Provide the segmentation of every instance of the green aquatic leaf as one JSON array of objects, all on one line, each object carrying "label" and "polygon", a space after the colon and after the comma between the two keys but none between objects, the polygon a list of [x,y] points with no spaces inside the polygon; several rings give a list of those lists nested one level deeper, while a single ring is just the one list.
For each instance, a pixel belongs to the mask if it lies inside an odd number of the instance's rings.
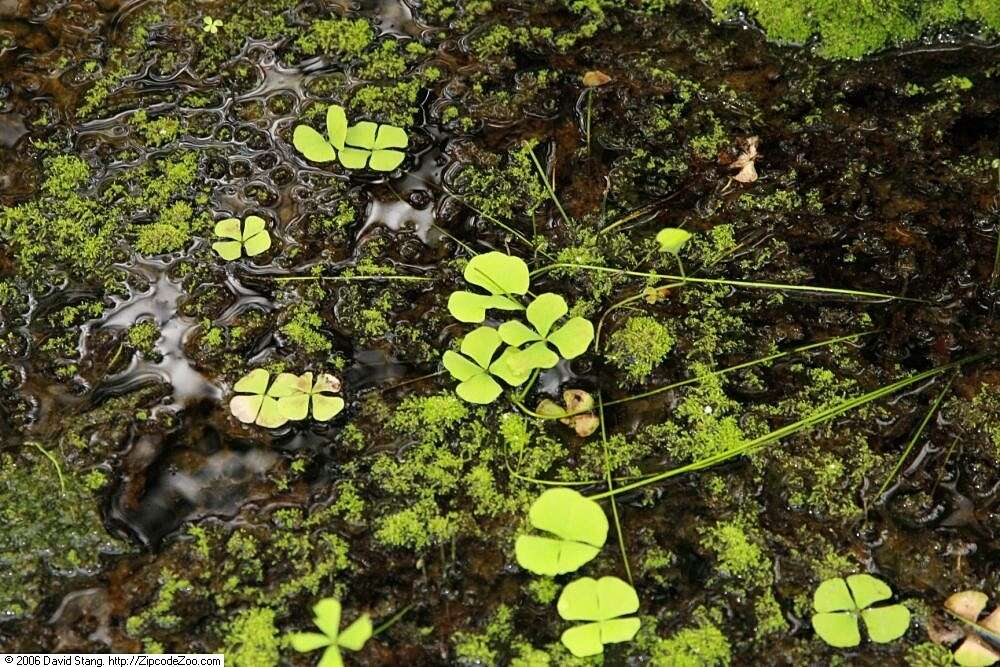
[{"label": "green aquatic leaf", "polygon": [[313,419],[320,421],[328,421],[341,412],[346,404],[341,397],[330,395],[339,392],[341,385],[340,380],[329,374],[319,374],[314,380],[312,372],[308,372],[296,377],[292,393],[278,400],[278,408],[280,413],[289,420],[296,421],[305,419],[310,413],[310,407]]},{"label": "green aquatic leaf", "polygon": [[660,247],[660,252],[667,252],[671,254],[677,255],[692,235],[685,230],[678,228],[668,228],[660,229],[656,236],[656,240]]},{"label": "green aquatic leaf", "polygon": [[297,125],[293,132],[293,146],[310,161],[321,163],[330,162],[337,159],[337,150],[318,131],[307,125]]},{"label": "green aquatic leaf", "polygon": [[373,633],[372,621],[366,613],[362,615],[341,632],[339,628],[341,615],[341,603],[332,597],[321,600],[313,607],[314,615],[313,623],[321,630],[323,634],[311,632],[291,633],[288,637],[289,643],[296,652],[308,652],[327,647],[317,667],[337,667],[344,664],[340,653],[341,648],[353,651],[360,651]]},{"label": "green aquatic leaf", "polygon": [[515,544],[515,555],[519,564],[526,569],[537,574],[553,576],[574,571],[596,556],[606,541],[609,526],[605,514],[597,503],[584,497],[575,490],[564,488],[555,488],[546,491],[533,503],[529,511],[529,521],[532,526],[553,536],[520,535]]},{"label": "green aquatic leaf", "polygon": [[878,643],[886,643],[901,637],[909,627],[910,613],[907,608],[899,604],[871,607],[876,603],[891,599],[892,589],[884,582],[868,574],[856,574],[845,578],[832,578],[821,583],[814,593],[814,614],[812,618],[813,627],[819,637],[831,646],[842,648],[857,646],[861,640],[858,619],[863,620],[870,639]]},{"label": "green aquatic leaf", "polygon": [[462,399],[472,403],[485,404],[492,402],[502,393],[503,389],[493,376],[498,377],[511,386],[517,386],[528,380],[528,375],[516,371],[510,367],[508,349],[494,361],[493,357],[502,344],[500,337],[496,330],[490,327],[483,326],[476,329],[465,336],[460,347],[462,355],[449,350],[443,354],[443,364],[452,376],[460,382],[455,391]]},{"label": "green aquatic leaf", "polygon": [[485,320],[487,309],[509,310],[520,310],[524,308],[511,296],[527,294],[530,282],[529,270],[524,261],[519,258],[495,251],[491,251],[472,258],[468,263],[463,274],[466,281],[486,290],[489,294],[482,294],[466,291],[456,291],[449,296],[448,309],[455,318],[463,322],[477,323]]},{"label": "green aquatic leaf", "polygon": [[272,239],[266,229],[266,222],[258,216],[250,215],[241,223],[237,218],[228,218],[218,222],[214,229],[215,236],[224,239],[232,239],[213,243],[213,248],[219,256],[228,261],[232,261],[238,259],[244,254],[249,257],[257,256],[270,248]]},{"label": "green aquatic leaf", "polygon": [[381,125],[368,121],[363,121],[347,128],[344,143],[340,154],[341,164],[350,169],[360,169],[366,166],[376,171],[392,171],[400,165],[405,158],[405,153],[396,149],[408,146],[408,136],[403,128],[390,125]]},{"label": "green aquatic leaf", "polygon": [[328,108],[326,118],[328,139],[331,145],[338,150],[344,149],[348,125],[345,108],[339,105],[332,105]]},{"label": "green aquatic leaf", "polygon": [[592,622],[572,627],[562,633],[561,640],[575,657],[585,657],[602,653],[605,644],[630,641],[640,629],[640,620],[635,617],[620,618],[639,610],[639,601],[635,589],[627,583],[616,577],[602,577],[599,581],[585,576],[572,582],[563,589],[557,604],[558,611],[564,620],[583,620]]},{"label": "green aquatic leaf", "polygon": [[280,374],[271,382],[269,372],[264,369],[255,369],[234,384],[233,389],[238,394],[230,400],[230,412],[242,423],[253,423],[266,428],[278,428],[290,420],[284,415],[279,407],[279,401],[295,393],[297,377],[287,373]]},{"label": "green aquatic leaf", "polygon": [[[511,359],[511,364],[518,369],[530,371],[536,368],[545,369],[555,366],[560,358],[571,359],[583,354],[589,347],[595,335],[591,321],[581,317],[571,318],[555,331],[550,331],[555,323],[568,313],[569,309],[563,297],[553,293],[544,293],[532,301],[526,309],[526,316],[533,328],[515,320],[503,323],[499,328],[500,335],[504,342],[514,347],[528,346]],[[558,351],[558,355],[550,349],[549,344],[554,345]]]}]

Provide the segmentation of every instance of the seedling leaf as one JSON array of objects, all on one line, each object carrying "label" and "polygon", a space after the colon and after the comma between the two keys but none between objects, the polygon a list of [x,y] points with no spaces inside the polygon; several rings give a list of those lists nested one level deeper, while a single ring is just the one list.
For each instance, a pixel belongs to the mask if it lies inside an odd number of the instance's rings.
[{"label": "seedling leaf", "polygon": [[522,306],[509,296],[526,294],[530,283],[529,270],[523,260],[495,251],[473,257],[465,267],[464,278],[470,283],[486,290],[488,295],[464,291],[453,292],[449,298],[448,309],[457,320],[464,322],[478,323],[484,321],[487,309],[512,310],[522,310]]},{"label": "seedling leaf", "polygon": [[490,327],[484,326],[476,329],[465,336],[461,345],[461,355],[450,350],[445,352],[442,360],[445,367],[460,383],[456,388],[456,392],[462,399],[472,403],[485,404],[492,402],[502,393],[502,387],[492,376],[498,377],[511,386],[518,386],[527,380],[528,374],[522,373],[510,365],[510,349],[505,350],[495,362],[493,358],[502,341],[496,330]]},{"label": "seedling leaf", "polygon": [[537,368],[551,368],[559,361],[559,357],[548,346],[549,342],[558,349],[562,358],[572,359],[586,351],[593,339],[594,333],[592,322],[581,317],[572,318],[555,331],[550,333],[552,327],[557,320],[569,312],[564,298],[556,294],[546,293],[535,298],[527,308],[526,315],[534,330],[517,321],[507,321],[499,327],[500,336],[509,345],[516,347],[530,341],[536,341],[511,358],[513,367],[527,371]]},{"label": "seedling leaf", "polygon": [[656,236],[656,240],[660,247],[661,252],[667,252],[671,254],[677,255],[692,235],[685,230],[678,228],[668,228],[660,229]]},{"label": "seedling leaf", "polygon": [[339,629],[341,610],[340,602],[332,598],[321,599],[313,608],[314,614],[314,624],[324,633],[294,633],[289,636],[289,641],[293,649],[299,652],[306,652],[327,647],[317,667],[338,667],[344,665],[339,648],[355,651],[359,651],[373,634],[371,618],[366,614],[359,617],[340,634]]},{"label": "seedling leaf", "polygon": [[224,260],[231,261],[238,259],[244,254],[251,257],[261,254],[271,247],[271,238],[266,229],[266,222],[258,216],[251,215],[241,224],[237,218],[228,218],[218,222],[214,229],[215,235],[220,238],[234,240],[220,241],[213,243],[213,248]]},{"label": "seedling leaf", "polygon": [[281,374],[270,384],[270,374],[265,369],[255,369],[235,383],[233,389],[241,394],[233,397],[230,402],[230,411],[240,421],[247,424],[253,423],[266,428],[277,428],[287,423],[288,419],[280,410],[278,400],[293,393],[294,375]]},{"label": "seedling leaf", "polygon": [[345,109],[339,105],[332,105],[328,108],[326,118],[328,138],[333,147],[339,150],[343,150],[345,143],[348,126]]}]

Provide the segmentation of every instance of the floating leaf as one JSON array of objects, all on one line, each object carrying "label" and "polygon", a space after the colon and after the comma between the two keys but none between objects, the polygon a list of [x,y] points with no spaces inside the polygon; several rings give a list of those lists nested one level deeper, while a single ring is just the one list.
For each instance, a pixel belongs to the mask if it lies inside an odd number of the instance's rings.
[{"label": "floating leaf", "polygon": [[321,163],[330,162],[337,159],[336,149],[315,129],[307,125],[297,125],[293,132],[293,146],[310,161]]},{"label": "floating leaf", "polygon": [[660,252],[667,252],[671,254],[677,255],[692,235],[685,230],[678,228],[667,227],[660,230],[655,237],[660,247]]},{"label": "floating leaf", "polygon": [[520,310],[524,307],[509,296],[525,294],[528,290],[530,282],[529,270],[524,261],[516,257],[494,251],[476,256],[469,261],[464,272],[464,277],[468,283],[484,288],[489,294],[481,294],[465,291],[455,291],[449,296],[448,309],[458,321],[477,323],[484,321],[487,309],[512,310]]},{"label": "floating leaf", "polygon": [[533,503],[529,511],[529,521],[532,526],[555,536],[522,535],[518,537],[515,546],[516,559],[522,567],[537,574],[552,576],[574,571],[596,556],[606,541],[609,526],[605,514],[597,503],[584,497],[576,491],[565,488],[555,488],[546,491]]},{"label": "floating leaf", "polygon": [[[504,342],[513,347],[527,346],[511,357],[511,363],[515,368],[527,371],[537,368],[552,368],[562,358],[571,359],[583,354],[593,340],[594,330],[591,321],[581,317],[573,317],[555,331],[551,331],[554,324],[568,312],[568,306],[562,297],[553,293],[544,293],[533,300],[526,310],[526,317],[534,328],[529,327],[519,321],[507,321],[499,327],[499,333]],[[558,356],[548,345],[553,345],[559,352]]]},{"label": "floating leaf", "polygon": [[599,418],[593,413],[594,399],[590,394],[582,390],[576,389],[570,389],[563,392],[564,407],[549,399],[543,399],[535,410],[540,414],[554,418],[559,418],[561,423],[573,428],[580,437],[587,437],[594,433],[600,424]]},{"label": "floating leaf", "polygon": [[812,625],[817,634],[829,645],[840,648],[857,646],[861,639],[858,624],[858,616],[863,620],[871,640],[881,644],[900,638],[909,627],[910,613],[907,608],[899,604],[871,607],[876,603],[892,598],[892,590],[887,584],[867,573],[848,576],[846,581],[842,578],[833,578],[820,583],[814,594],[814,608],[817,613],[812,616]]},{"label": "floating leaf", "polygon": [[292,633],[288,638],[293,649],[299,652],[308,652],[327,647],[319,663],[319,667],[342,667],[343,661],[339,649],[341,648],[353,651],[359,651],[373,634],[373,628],[371,620],[367,614],[363,614],[341,632],[339,628],[341,615],[341,603],[332,597],[321,600],[313,607],[314,615],[314,623],[323,633],[306,632],[302,633]]},{"label": "floating leaf", "polygon": [[239,394],[229,401],[231,413],[240,421],[247,424],[253,423],[266,428],[277,428],[288,422],[289,418],[283,414],[279,406],[279,401],[296,393],[298,378],[294,375],[286,373],[279,374],[271,383],[269,371],[262,369],[255,369],[235,383],[233,390]]},{"label": "floating leaf", "polygon": [[367,167],[377,171],[393,171],[405,158],[405,153],[396,149],[408,146],[408,136],[403,128],[390,125],[381,125],[368,121],[363,121],[347,128],[343,147],[340,154],[341,164],[350,169],[359,169]]},{"label": "floating leaf", "polygon": [[1000,661],[1000,652],[989,642],[1000,642],[1000,606],[984,618],[979,620],[988,602],[988,596],[980,591],[969,590],[953,594],[945,602],[944,607],[949,614],[961,621],[964,626],[964,637],[954,652],[955,663],[964,667],[986,667]]},{"label": "floating leaf", "polygon": [[640,629],[640,620],[636,617],[620,617],[637,612],[639,605],[639,600],[634,588],[619,578],[608,576],[597,580],[587,577],[578,579],[570,583],[563,589],[557,604],[558,611],[564,620],[584,620],[592,622],[570,628],[562,633],[561,640],[575,657],[585,657],[602,653],[605,644],[630,641]]},{"label": "floating leaf", "polygon": [[266,229],[266,222],[258,216],[249,215],[242,224],[237,218],[228,218],[217,223],[214,229],[214,236],[228,240],[215,242],[212,246],[219,256],[228,261],[232,261],[238,259],[244,254],[251,257],[261,254],[271,247],[271,238]]},{"label": "floating leaf", "polygon": [[289,420],[303,420],[310,414],[310,407],[313,419],[320,421],[328,421],[341,412],[345,405],[344,401],[341,397],[329,395],[339,391],[341,386],[340,380],[329,374],[319,374],[314,380],[311,371],[297,377],[294,389],[294,394],[278,399],[278,408],[280,413]]},{"label": "floating leaf", "polygon": [[493,378],[496,376],[512,387],[525,383],[530,374],[516,371],[509,364],[510,356],[517,352],[508,347],[495,361],[493,358],[502,341],[496,330],[490,327],[482,326],[466,335],[461,344],[461,355],[449,350],[443,354],[443,365],[460,383],[456,388],[456,392],[462,399],[472,403],[485,404],[492,402],[502,393],[502,386]]}]

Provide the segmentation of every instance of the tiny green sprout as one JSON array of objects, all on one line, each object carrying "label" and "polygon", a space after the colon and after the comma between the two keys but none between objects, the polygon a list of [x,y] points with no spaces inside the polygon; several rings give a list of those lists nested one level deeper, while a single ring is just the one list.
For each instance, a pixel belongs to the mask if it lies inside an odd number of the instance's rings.
[{"label": "tiny green sprout", "polygon": [[468,263],[463,274],[466,281],[488,291],[485,295],[467,291],[456,291],[449,296],[448,308],[452,315],[461,322],[478,323],[484,321],[487,309],[509,310],[522,310],[523,306],[510,296],[526,294],[530,285],[529,269],[523,260],[497,251],[493,251],[473,257]]},{"label": "tiny green sprout", "polygon": [[581,620],[591,622],[569,628],[561,634],[561,641],[575,657],[586,657],[603,653],[606,644],[630,641],[640,629],[640,619],[633,616],[622,618],[639,610],[639,601],[635,588],[617,577],[606,576],[598,580],[586,577],[571,582],[563,589],[557,604],[557,608],[562,618],[570,621]]},{"label": "tiny green sprout", "polygon": [[230,401],[230,411],[240,422],[248,424],[253,423],[266,428],[277,428],[288,422],[290,418],[279,408],[279,400],[295,395],[298,379],[295,375],[287,373],[279,374],[272,383],[270,379],[270,373],[264,369],[255,369],[241,379],[233,386],[233,391],[240,393]]},{"label": "tiny green sprout", "polygon": [[873,607],[872,604],[892,598],[892,589],[882,581],[868,574],[855,574],[844,579],[839,577],[823,581],[814,593],[814,608],[816,612],[812,617],[813,628],[822,640],[831,646],[841,648],[858,646],[861,640],[858,621],[860,615],[873,642],[886,643],[899,638],[906,632],[910,622],[910,612],[905,606],[898,604]]},{"label": "tiny green sprout", "polygon": [[483,325],[466,335],[461,344],[462,355],[449,350],[443,354],[443,365],[460,383],[456,388],[456,392],[462,399],[472,403],[487,404],[495,400],[502,392],[503,388],[492,376],[498,377],[511,386],[519,386],[528,379],[529,373],[517,373],[509,364],[510,357],[517,351],[509,347],[494,361],[494,355],[503,342],[496,330]]},{"label": "tiny green sprout", "polygon": [[314,380],[312,372],[307,372],[297,377],[293,394],[278,399],[278,410],[284,416],[293,421],[306,419],[310,412],[310,406],[313,419],[320,421],[328,421],[341,412],[345,405],[343,398],[329,395],[339,392],[341,387],[340,380],[332,375],[323,373],[319,374]]},{"label": "tiny green sprout", "polygon": [[266,222],[258,216],[250,215],[242,224],[237,218],[228,218],[216,223],[214,230],[214,236],[229,240],[215,242],[212,246],[216,253],[225,260],[232,261],[240,258],[245,253],[249,258],[258,255],[268,250],[271,245],[271,238],[266,229]]},{"label": "tiny green sprout", "polygon": [[660,247],[660,251],[672,254],[677,255],[692,235],[685,230],[678,228],[668,228],[660,229],[656,236],[656,240]]},{"label": "tiny green sprout", "polygon": [[298,151],[311,161],[321,163],[337,160],[337,151],[344,149],[348,126],[345,109],[338,105],[332,105],[327,109],[326,122],[328,139],[308,125],[297,125],[293,132],[293,144]]},{"label": "tiny green sprout", "polygon": [[1000,643],[1000,608],[995,609],[983,619],[979,620],[990,598],[982,591],[968,590],[951,595],[945,602],[944,606],[949,615],[959,620],[964,626],[962,630],[955,633],[955,639],[965,636],[954,652],[955,663],[964,667],[987,667],[1000,661],[1000,653],[987,641]]},{"label": "tiny green sprout", "polygon": [[340,163],[348,169],[360,169],[367,166],[376,171],[389,172],[399,166],[405,158],[405,153],[394,149],[408,146],[408,137],[404,129],[396,126],[375,123],[368,121],[363,121],[348,128],[346,135],[346,144],[340,153]]},{"label": "tiny green sprout", "polygon": [[339,629],[341,616],[341,605],[338,600],[331,598],[321,599],[313,608],[314,623],[323,633],[309,632],[293,633],[288,637],[293,650],[301,653],[313,651],[325,647],[326,649],[317,667],[343,667],[344,663],[340,653],[341,648],[353,651],[360,651],[373,633],[372,621],[367,614],[363,614],[341,632]]},{"label": "tiny green sprout", "polygon": [[212,34],[217,34],[220,28],[222,28],[224,24],[222,20],[218,19],[214,19],[210,16],[205,16],[203,19],[203,31]]},{"label": "tiny green sprout", "polygon": [[[552,326],[570,311],[563,297],[553,293],[544,293],[532,301],[526,309],[526,316],[533,329],[516,320],[503,323],[499,328],[499,333],[504,342],[515,348],[528,344],[526,348],[511,356],[511,364],[516,370],[527,371],[537,368],[545,369],[554,367],[560,358],[571,359],[583,354],[588,348],[594,337],[594,328],[590,321],[581,317],[573,317],[553,332]],[[556,346],[559,356],[550,348],[550,344]]]},{"label": "tiny green sprout", "polygon": [[573,572],[596,556],[606,541],[609,525],[604,512],[596,502],[586,498],[576,491],[568,488],[554,488],[546,491],[534,502],[529,510],[529,521],[533,527],[555,536],[520,535],[515,544],[515,554],[518,564],[536,574],[551,576]]}]

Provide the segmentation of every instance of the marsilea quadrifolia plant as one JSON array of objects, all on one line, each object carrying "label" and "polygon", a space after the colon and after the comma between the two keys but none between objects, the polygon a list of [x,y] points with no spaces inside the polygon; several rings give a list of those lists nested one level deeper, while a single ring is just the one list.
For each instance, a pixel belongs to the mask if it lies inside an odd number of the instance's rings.
[{"label": "marsilea quadrifolia plant", "polygon": [[405,153],[397,150],[408,146],[408,137],[404,129],[396,126],[365,121],[349,126],[344,107],[337,105],[328,107],[326,119],[327,137],[305,124],[296,126],[293,132],[293,144],[298,151],[309,160],[320,163],[331,162],[338,159],[343,167],[350,169],[362,169],[366,167],[376,171],[393,171],[405,160]]},{"label": "marsilea quadrifolia plant", "polygon": [[497,378],[512,387],[520,386],[532,378],[532,371],[551,368],[562,359],[572,359],[584,353],[593,341],[594,329],[590,321],[581,317],[564,318],[570,310],[563,297],[553,293],[544,293],[536,297],[525,307],[521,300],[530,289],[530,275],[527,265],[519,258],[495,251],[476,256],[470,260],[463,274],[467,282],[481,288],[486,293],[461,290],[449,295],[448,309],[459,322],[483,323],[489,310],[524,311],[528,324],[517,320],[508,320],[496,328],[484,325],[467,334],[460,347],[461,354],[448,350],[443,357],[444,366],[460,383],[455,391],[467,402],[484,404],[492,402],[504,391]]},{"label": "marsilea quadrifolia plant", "polygon": [[303,420],[310,415],[316,421],[328,421],[341,412],[345,405],[343,398],[332,395],[340,391],[341,383],[335,376],[323,373],[314,377],[312,372],[296,375],[289,373],[280,373],[271,381],[271,375],[267,370],[258,368],[237,381],[233,388],[237,394],[230,402],[231,413],[240,421],[248,424],[253,423],[266,428],[277,428],[291,421]]}]

